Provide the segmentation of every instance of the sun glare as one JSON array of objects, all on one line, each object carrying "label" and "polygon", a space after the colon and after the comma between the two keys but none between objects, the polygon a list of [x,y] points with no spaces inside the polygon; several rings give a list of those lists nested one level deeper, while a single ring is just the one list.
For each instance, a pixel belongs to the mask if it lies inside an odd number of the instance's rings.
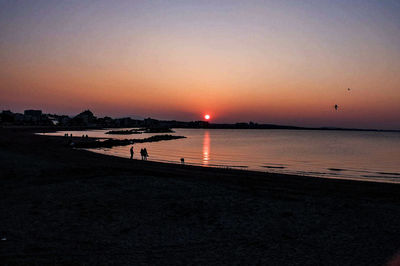
[{"label": "sun glare", "polygon": [[203,117],[207,120],[211,119],[210,118],[210,115],[207,114]]}]

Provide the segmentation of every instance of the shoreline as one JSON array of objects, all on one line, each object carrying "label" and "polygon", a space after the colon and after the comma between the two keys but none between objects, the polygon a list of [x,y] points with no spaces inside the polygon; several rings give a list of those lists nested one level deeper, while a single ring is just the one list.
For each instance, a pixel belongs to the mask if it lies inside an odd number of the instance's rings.
[{"label": "shoreline", "polygon": [[[318,178],[333,179],[346,180],[350,180],[364,182],[386,183],[393,184],[400,184],[399,173],[391,173],[382,171],[378,172],[374,171],[368,173],[376,176],[371,176],[365,177],[361,174],[358,174],[362,176],[355,175],[354,172],[361,172],[365,173],[365,171],[358,170],[329,168],[325,169],[328,170],[333,171],[333,173],[329,172],[330,171],[323,172],[319,175],[313,171],[309,172],[305,171],[297,171],[288,169],[288,171],[280,172],[274,172],[276,171],[269,172],[266,170],[257,169],[253,166],[251,169],[247,166],[233,165],[220,165],[216,164],[212,165],[203,165],[199,163],[185,163],[188,165],[193,165],[210,168],[234,169],[246,171],[253,171],[265,173],[289,175],[300,176],[306,176]],[[114,155],[108,154],[103,152],[99,152],[95,151],[96,147],[88,147],[89,150],[93,148],[92,152],[114,156],[122,158],[126,158],[124,156]],[[49,132],[53,133],[58,131],[62,131],[75,130],[70,128],[63,128],[58,130],[54,130],[54,128],[48,128]],[[346,176],[340,176],[336,175],[336,171],[349,171],[354,173],[350,173]],[[179,161],[161,160],[157,160],[157,162],[169,163],[174,164],[180,164]],[[93,137],[89,140],[108,139],[113,140],[113,138],[99,138]],[[274,168],[276,167],[262,166],[266,169]],[[99,128],[98,129],[106,130],[109,128]],[[44,135],[47,133],[35,133]],[[259,129],[262,130],[271,130],[269,129]],[[110,148],[108,147],[99,147],[100,148]],[[87,148],[85,147],[78,147],[81,148]],[[84,130],[82,127],[80,130]],[[192,128],[195,130],[197,128]]]},{"label": "shoreline", "polygon": [[[306,178],[317,179],[345,181],[353,182],[372,183],[387,184],[400,185],[400,179],[399,182],[392,182],[388,180],[378,180],[362,178],[345,178],[334,176],[331,177],[327,176],[318,176],[310,174],[311,175],[304,174],[304,175],[285,173],[280,173],[264,171],[261,171],[245,168],[211,166],[207,166],[192,164],[185,164],[183,165],[178,162],[168,162],[156,161],[149,160],[147,163],[151,162],[157,164],[161,164],[170,165],[172,171],[174,167],[192,167],[196,168],[198,167],[206,169],[214,170],[231,171],[238,171],[237,175],[241,172],[249,173],[255,175],[260,175],[258,174],[269,176],[274,175],[281,176],[289,178]],[[20,129],[31,131],[36,135],[41,136],[53,138],[57,138],[61,141],[63,140],[63,136],[46,135],[46,133],[61,131],[67,131],[68,128],[57,130],[50,128],[41,128],[40,132],[34,127],[32,128],[17,128]],[[73,149],[101,155],[108,157],[112,157],[117,158],[124,160],[128,159],[128,156],[126,157],[92,151],[89,149],[97,149],[95,148],[78,147]],[[105,138],[89,137],[88,140],[99,140],[104,139],[109,140],[113,140],[113,138]],[[74,136],[73,139],[80,141],[82,137],[78,136]],[[83,128],[78,129],[73,130],[88,130]],[[133,159],[136,161],[143,161],[138,159]],[[104,128],[95,128],[98,129],[106,129]],[[107,147],[99,147],[102,148],[109,148]],[[130,145],[126,145],[127,147]]]},{"label": "shoreline", "polygon": [[61,137],[32,134],[37,130],[25,129],[0,129],[0,237],[8,239],[0,242],[0,260],[11,265],[94,265],[115,263],[119,265],[146,264],[228,264],[323,265],[385,265],[400,249],[399,219],[400,207],[400,186],[396,184],[379,183],[266,173],[245,170],[213,168],[185,165],[176,165],[159,162],[132,160],[65,147]]},{"label": "shoreline", "polygon": [[[219,165],[213,164],[205,165],[193,163],[189,163],[185,162],[184,166],[194,166],[204,168],[218,169],[240,171],[254,173],[261,173],[271,175],[283,175],[297,177],[303,177],[318,178],[332,180],[344,180],[360,182],[394,184],[400,185],[400,179],[395,181],[386,179],[383,176],[382,178],[376,177],[372,178],[352,177],[329,176],[329,174],[319,176],[312,173],[302,172],[305,174],[298,174],[284,173],[264,171],[259,170],[249,169],[248,166],[241,166]],[[108,154],[104,152],[97,152],[95,148],[77,148],[79,149],[90,152],[118,158],[126,159],[128,156],[125,157],[111,154]],[[157,160],[149,160],[149,161],[157,163],[169,164],[175,166],[182,166],[182,164],[177,161]],[[396,173],[387,173],[393,175],[399,175]],[[139,159],[133,158],[135,160],[142,161]]]},{"label": "shoreline", "polygon": [[[246,165],[211,164],[207,165],[200,163],[196,163],[184,162],[188,165],[210,168],[235,169],[245,171],[252,171],[264,173],[289,175],[298,176],[305,176],[317,178],[347,180],[366,182],[400,184],[400,180],[399,173],[379,172],[374,171],[366,172],[366,170],[329,168],[325,169],[328,170],[319,174],[312,171],[309,172],[305,171],[299,171],[287,169],[287,171],[269,171],[274,168],[282,168],[284,167],[261,166],[265,169],[258,169],[254,166],[250,168]],[[100,151],[96,151],[96,149],[113,148],[110,146],[129,146],[126,144],[118,144],[120,142],[122,143],[131,141],[131,144],[140,143],[143,141],[139,140],[134,139],[118,139],[107,137],[92,137],[85,141],[77,139],[79,143],[76,148],[88,149],[88,150],[96,153],[119,157],[120,158],[125,158],[129,156],[108,154],[108,153]],[[181,165],[180,161],[175,161],[161,159],[153,161]],[[109,145],[105,145],[105,143],[95,143],[91,140],[108,140],[112,143]],[[69,131],[65,128],[61,130],[52,130],[48,132],[40,133],[35,133],[45,135],[50,132],[54,133],[58,131]],[[365,177],[360,174],[357,176],[356,172],[368,173],[376,176],[371,176]],[[352,172],[342,176],[335,174],[339,171]],[[143,142],[146,142],[148,138],[145,138]],[[175,138],[165,139],[166,140],[172,140]],[[109,129],[103,128],[101,130],[107,130]],[[176,136],[176,138],[181,138],[181,136]],[[157,137],[163,137],[161,134]],[[154,142],[152,140],[148,142]],[[112,144],[114,141],[116,144]]]},{"label": "shoreline", "polygon": [[[58,148],[63,149],[63,152],[73,152],[76,156],[78,151],[81,158],[82,156],[93,159],[110,160],[108,159],[116,160],[120,163],[132,162],[137,165],[144,166],[141,164],[151,164],[156,168],[162,168],[162,171],[167,170],[172,171],[179,170],[198,171],[202,173],[213,174],[221,174],[223,173],[237,177],[240,177],[244,174],[253,176],[261,180],[264,178],[269,181],[278,181],[279,179],[287,179],[291,181],[300,181],[323,184],[333,185],[346,185],[353,186],[358,184],[363,186],[367,184],[392,185],[400,187],[397,183],[375,182],[371,182],[367,180],[340,179],[338,178],[328,178],[305,175],[286,174],[269,172],[264,172],[247,169],[242,169],[214,167],[208,167],[186,164],[185,165],[153,161],[144,161],[136,159],[132,160],[117,156],[93,152],[85,149],[86,148],[78,149],[72,149],[68,146],[65,145],[65,141],[62,136],[39,135],[36,133],[46,133],[42,129],[38,132],[37,128],[28,128],[8,129],[8,131],[16,132],[20,133],[23,137],[28,138],[35,136],[44,138],[41,140],[49,144],[48,140],[51,140],[53,145],[52,148],[56,149]],[[82,138],[77,136],[72,138],[78,140]],[[274,177],[278,178],[275,180],[269,180]],[[54,132],[51,128],[48,132]],[[97,138],[88,138],[92,140]]]}]

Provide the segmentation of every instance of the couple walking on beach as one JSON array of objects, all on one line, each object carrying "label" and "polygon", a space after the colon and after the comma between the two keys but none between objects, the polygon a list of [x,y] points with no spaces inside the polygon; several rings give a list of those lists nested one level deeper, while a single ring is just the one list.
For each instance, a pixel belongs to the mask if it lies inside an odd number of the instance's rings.
[{"label": "couple walking on beach", "polygon": [[140,149],[142,150],[140,151],[142,160],[147,160],[148,155],[149,156],[146,148],[142,148],[144,149]]},{"label": "couple walking on beach", "polygon": [[[146,148],[142,148],[140,151],[142,161],[143,160],[147,160],[148,155],[149,156]],[[133,159],[134,153],[133,146],[131,146],[130,151],[130,159]]]}]

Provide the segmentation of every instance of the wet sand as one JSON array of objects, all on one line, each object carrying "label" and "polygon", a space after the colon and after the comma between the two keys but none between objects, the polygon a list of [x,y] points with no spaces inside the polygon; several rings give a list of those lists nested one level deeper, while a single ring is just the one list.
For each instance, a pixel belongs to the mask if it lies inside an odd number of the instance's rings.
[{"label": "wet sand", "polygon": [[326,179],[255,172],[185,166],[125,159],[72,149],[65,145],[65,138],[35,135],[36,129],[9,129],[1,128],[0,136],[0,240],[0,256],[0,265],[180,265],[195,264],[258,265],[383,265],[400,250],[400,185]]}]

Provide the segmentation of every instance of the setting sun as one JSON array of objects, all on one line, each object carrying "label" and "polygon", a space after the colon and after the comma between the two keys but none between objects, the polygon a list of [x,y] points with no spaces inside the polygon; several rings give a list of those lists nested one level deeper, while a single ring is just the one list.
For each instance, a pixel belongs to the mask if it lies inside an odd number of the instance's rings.
[{"label": "setting sun", "polygon": [[151,264],[237,264],[310,265],[319,264],[400,265],[400,74],[400,0],[223,0],[219,1],[173,0],[104,0],[90,1],[68,0],[0,0],[0,195],[0,221],[0,257],[4,265],[47,264]]}]

